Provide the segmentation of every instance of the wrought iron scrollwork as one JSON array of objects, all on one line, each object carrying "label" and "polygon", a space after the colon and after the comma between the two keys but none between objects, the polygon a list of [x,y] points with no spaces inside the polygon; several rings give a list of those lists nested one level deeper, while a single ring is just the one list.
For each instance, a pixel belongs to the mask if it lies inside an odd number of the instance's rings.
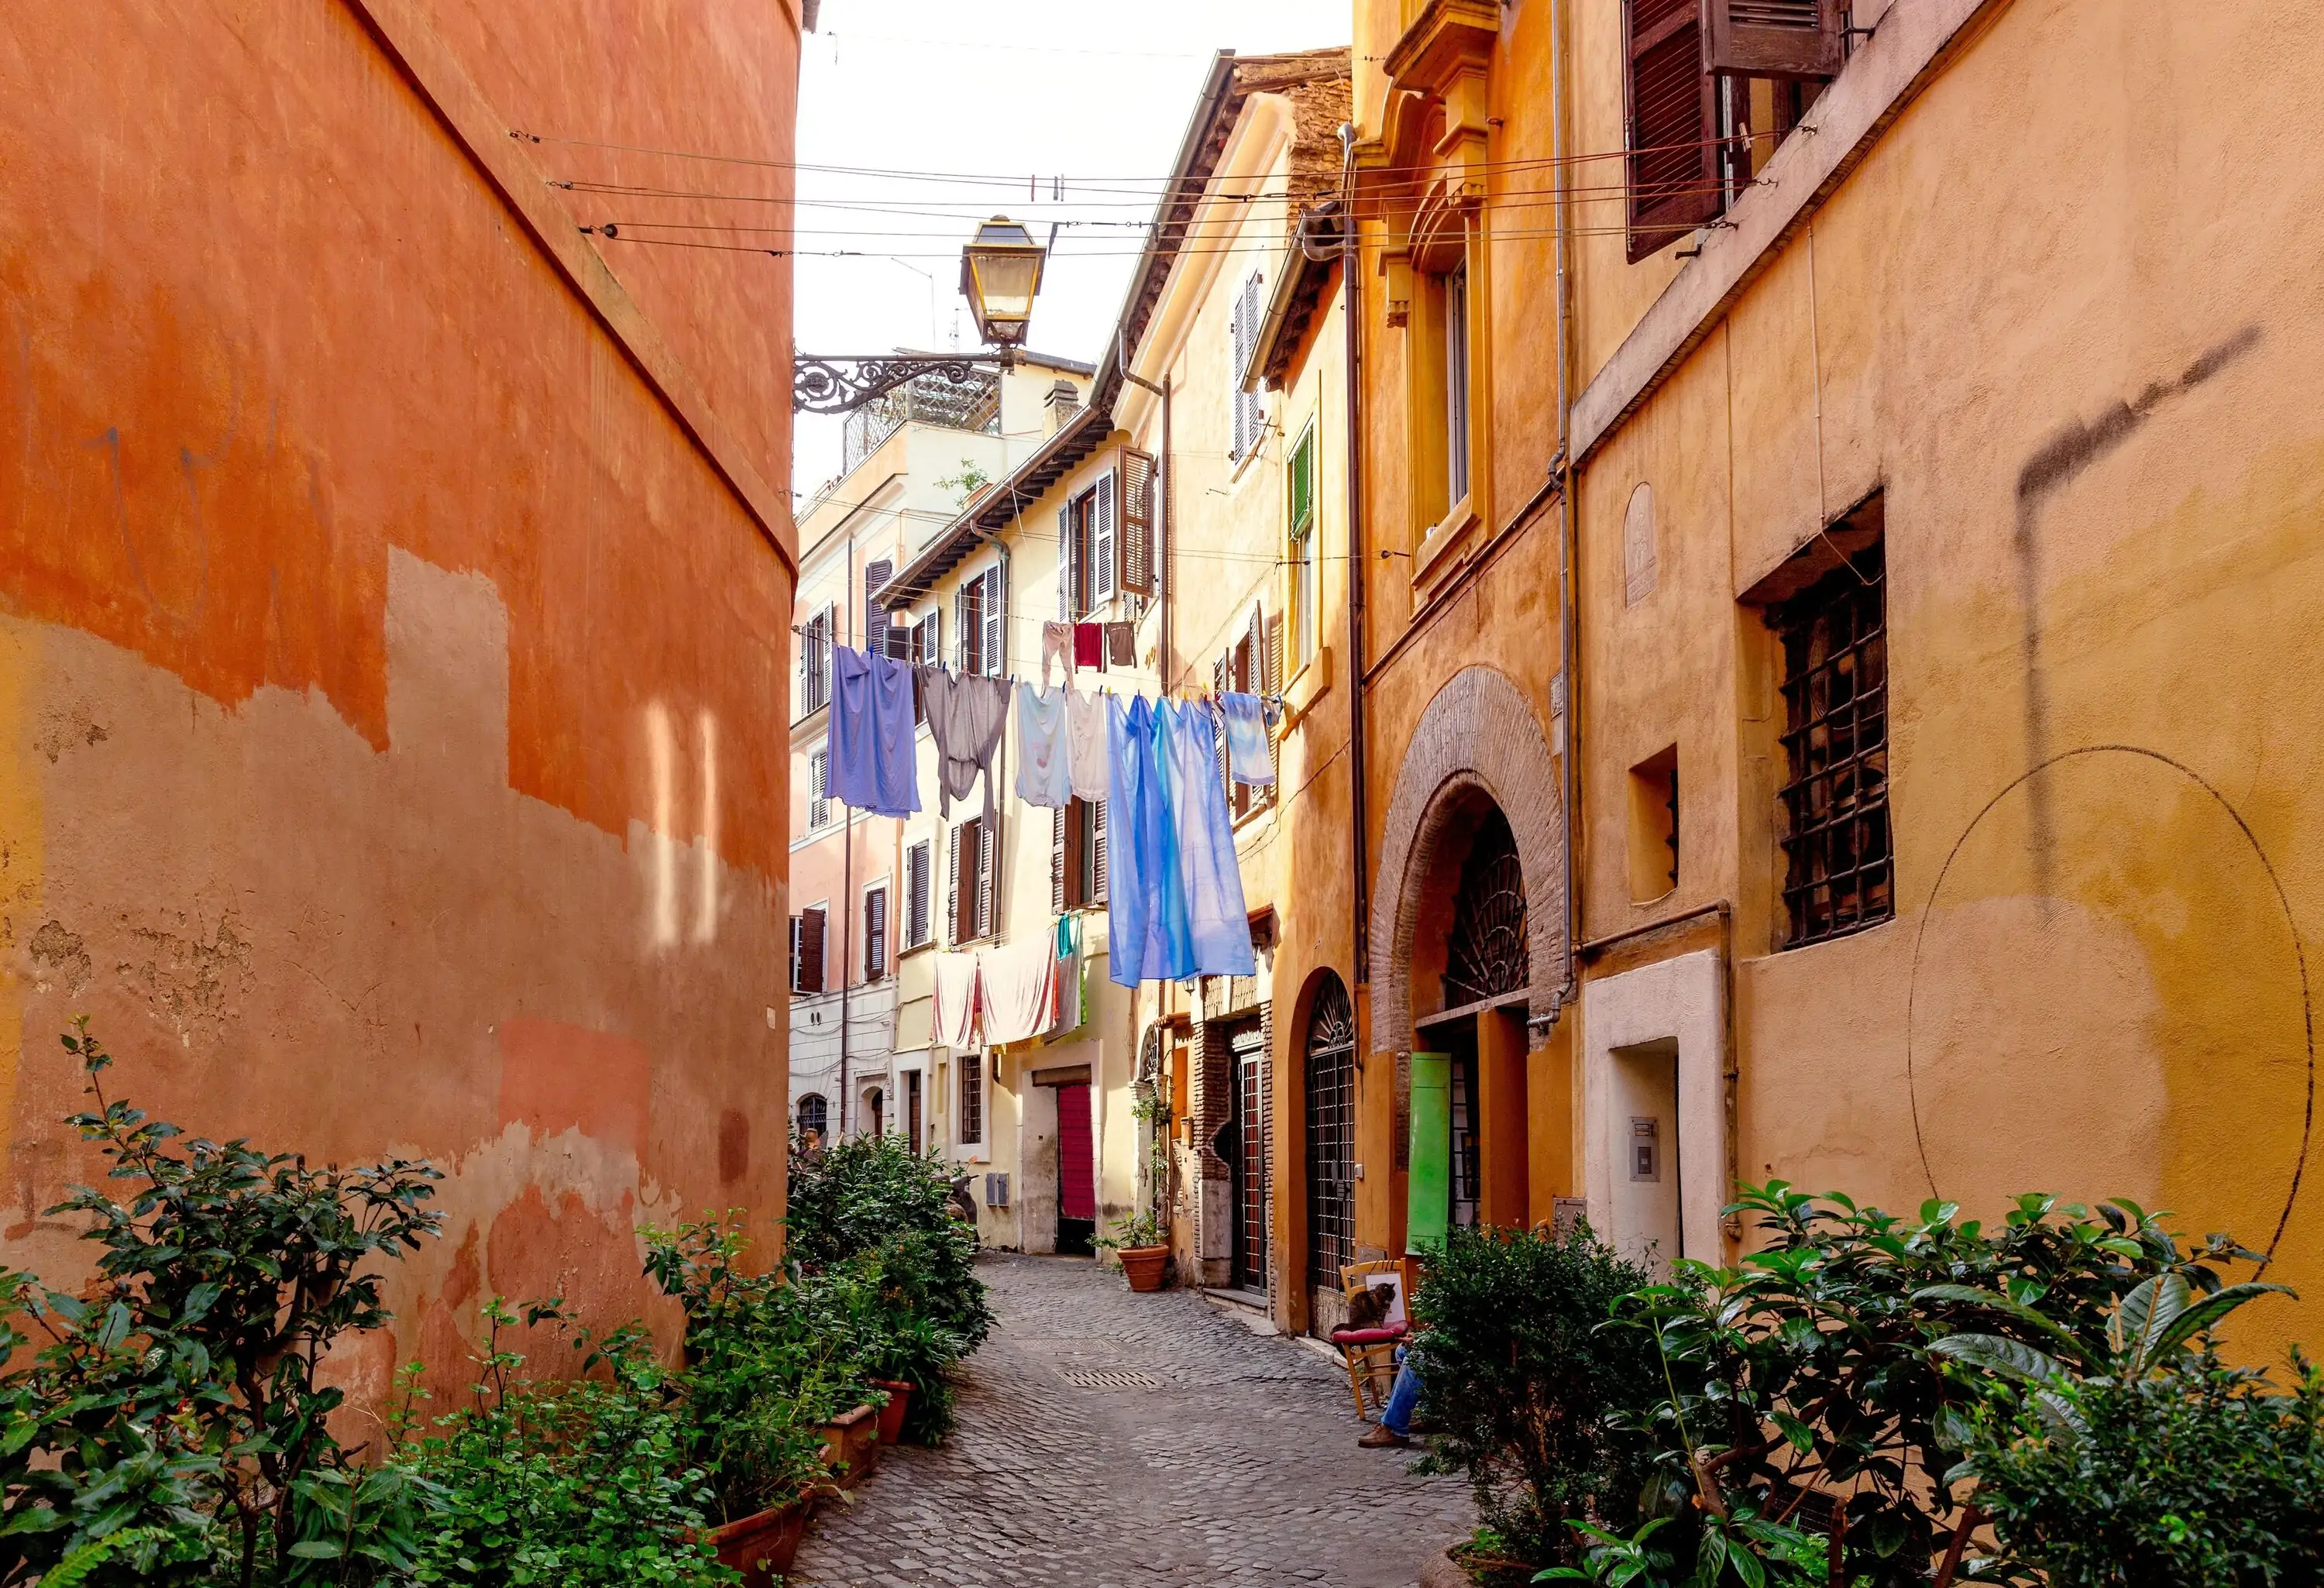
[{"label": "wrought iron scrollwork", "polygon": [[837,415],[851,412],[913,380],[927,375],[955,383],[968,383],[978,366],[993,365],[998,360],[971,356],[825,356],[798,355],[794,365],[794,412]]},{"label": "wrought iron scrollwork", "polygon": [[1477,820],[1470,853],[1462,869],[1447,947],[1447,964],[1443,977],[1445,1007],[1452,1008],[1524,992],[1530,983],[1530,956],[1522,866],[1512,831],[1505,817],[1496,808]]}]

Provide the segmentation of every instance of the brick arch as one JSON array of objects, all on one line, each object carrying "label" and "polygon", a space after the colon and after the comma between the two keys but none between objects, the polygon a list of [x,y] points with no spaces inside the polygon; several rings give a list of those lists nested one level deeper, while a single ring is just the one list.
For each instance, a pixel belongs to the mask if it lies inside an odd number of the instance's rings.
[{"label": "brick arch", "polygon": [[1428,705],[1406,748],[1387,817],[1371,926],[1372,1050],[1408,1052],[1416,1040],[1408,976],[1421,907],[1438,846],[1450,830],[1465,795],[1480,791],[1492,799],[1510,823],[1524,872],[1531,969],[1527,1013],[1537,1020],[1550,1015],[1564,964],[1566,869],[1559,785],[1546,741],[1531,706],[1513,683],[1495,669],[1472,665],[1450,679]]}]

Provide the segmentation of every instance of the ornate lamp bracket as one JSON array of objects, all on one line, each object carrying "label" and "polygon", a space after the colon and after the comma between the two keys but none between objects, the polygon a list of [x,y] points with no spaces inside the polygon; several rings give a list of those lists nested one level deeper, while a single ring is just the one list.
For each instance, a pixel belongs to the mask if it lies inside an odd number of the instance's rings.
[{"label": "ornate lamp bracket", "polygon": [[954,383],[966,383],[977,366],[1007,367],[1006,355],[872,356],[819,355],[796,355],[794,364],[794,413],[840,414],[851,412],[917,378],[932,374]]}]

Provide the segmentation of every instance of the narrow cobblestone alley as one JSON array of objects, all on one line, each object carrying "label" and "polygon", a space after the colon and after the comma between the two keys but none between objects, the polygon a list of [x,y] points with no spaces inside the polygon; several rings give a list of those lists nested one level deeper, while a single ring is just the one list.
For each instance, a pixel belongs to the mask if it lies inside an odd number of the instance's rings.
[{"label": "narrow cobblestone alley", "polygon": [[893,1446],[851,1505],[827,1508],[811,1530],[789,1582],[809,1588],[1011,1588],[1039,1583],[1068,1588],[1311,1582],[1347,1588],[1410,1588],[1426,1557],[1472,1525],[1465,1485],[1454,1479],[1410,1475],[1408,1453],[1362,1450],[1344,1377],[1330,1362],[1294,1342],[1260,1336],[1185,1290],[1133,1297],[1115,1272],[1084,1260],[990,1255],[980,1262],[1000,1321],[988,1343],[965,1364],[957,1431],[941,1450]]}]

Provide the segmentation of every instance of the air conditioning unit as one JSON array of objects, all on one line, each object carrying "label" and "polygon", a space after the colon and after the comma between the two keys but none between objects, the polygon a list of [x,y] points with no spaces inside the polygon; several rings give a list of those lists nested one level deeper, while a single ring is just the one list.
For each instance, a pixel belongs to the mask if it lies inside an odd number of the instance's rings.
[{"label": "air conditioning unit", "polygon": [[988,1207],[1003,1208],[1010,1206],[1010,1176],[1006,1173],[988,1173],[985,1177],[985,1203]]}]

